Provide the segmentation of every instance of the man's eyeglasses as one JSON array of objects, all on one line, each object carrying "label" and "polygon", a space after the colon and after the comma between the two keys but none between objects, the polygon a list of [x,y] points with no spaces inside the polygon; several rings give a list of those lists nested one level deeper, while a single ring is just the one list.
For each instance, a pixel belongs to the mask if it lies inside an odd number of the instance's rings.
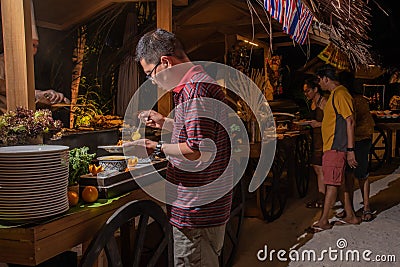
[{"label": "man's eyeglasses", "polygon": [[146,75],[146,79],[154,80],[152,76],[152,74],[161,63],[161,61],[159,61],[153,68],[150,72],[150,73]]}]

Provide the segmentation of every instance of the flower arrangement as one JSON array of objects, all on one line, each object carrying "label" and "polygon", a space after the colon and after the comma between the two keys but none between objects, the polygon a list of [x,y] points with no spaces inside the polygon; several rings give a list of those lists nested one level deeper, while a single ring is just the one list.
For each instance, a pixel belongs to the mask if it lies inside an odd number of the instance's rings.
[{"label": "flower arrangement", "polygon": [[19,107],[14,111],[9,111],[0,116],[0,140],[6,145],[28,144],[30,140],[51,131],[59,131],[62,127],[62,122],[58,120],[53,120],[51,110],[45,109],[35,111]]}]

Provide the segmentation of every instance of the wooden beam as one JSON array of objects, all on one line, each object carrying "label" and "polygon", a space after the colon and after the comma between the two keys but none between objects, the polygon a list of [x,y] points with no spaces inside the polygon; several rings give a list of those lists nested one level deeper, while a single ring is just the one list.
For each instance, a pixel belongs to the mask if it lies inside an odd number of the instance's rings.
[{"label": "wooden beam", "polygon": [[195,14],[196,14],[212,1],[214,2],[219,0],[198,0],[183,10],[178,14],[175,16],[174,17],[175,21],[177,25],[181,25],[183,24]]},{"label": "wooden beam", "polygon": [[[251,26],[252,24],[257,25],[261,24],[260,20],[254,20],[254,22],[252,22],[250,18],[245,18],[240,20],[234,21],[230,20],[218,22],[202,23],[197,24],[181,25],[177,25],[177,29],[178,28],[182,30],[198,29],[202,29],[211,27],[215,28],[217,26]],[[264,22],[263,23],[267,23],[265,22]]]},{"label": "wooden beam", "polygon": [[293,41],[291,42],[285,42],[277,43],[273,43],[273,50],[275,50],[280,47],[294,46],[293,47],[297,44]]},{"label": "wooden beam", "polygon": [[6,85],[7,103],[7,109],[12,110],[19,106],[31,109],[35,109],[34,79],[34,75],[31,22],[31,4],[30,0],[1,0],[2,17],[3,37],[5,64]]},{"label": "wooden beam", "polygon": [[233,2],[227,1],[227,4],[233,8],[237,11],[246,16],[250,17],[250,11],[247,7],[247,9],[244,9]]},{"label": "wooden beam", "polygon": [[172,0],[157,0],[157,27],[160,28],[164,29],[168,31],[172,31]]},{"label": "wooden beam", "polygon": [[[272,36],[273,38],[276,37],[289,37],[289,35],[283,32],[273,32]],[[258,38],[269,38],[269,34],[265,32],[261,32],[263,33],[258,33],[255,35],[257,39]]]},{"label": "wooden beam", "polygon": [[249,36],[239,35],[238,33],[237,38],[238,40],[247,41],[248,41],[252,42],[256,44],[261,48],[268,49],[267,45],[262,41],[258,39],[254,39]]},{"label": "wooden beam", "polygon": [[309,37],[311,42],[314,43],[324,45],[328,45],[330,43],[329,39],[324,38],[313,34],[311,33],[309,33]]},{"label": "wooden beam", "polygon": [[188,0],[173,0],[173,5],[176,6],[187,6],[188,4]]},{"label": "wooden beam", "polygon": [[187,55],[188,54],[193,52],[197,50],[203,46],[208,44],[213,43],[224,42],[224,36],[223,36],[219,33],[215,32],[213,33],[205,38],[204,37],[204,41],[200,42],[186,50]]},{"label": "wooden beam", "polygon": [[[172,0],[157,0],[157,28],[161,28],[166,30],[168,31],[172,31]],[[169,91],[168,93],[164,95],[161,97],[160,93],[158,94],[159,98],[158,103],[158,112],[166,116],[169,114],[172,109],[172,95]]]},{"label": "wooden beam", "polygon": [[[100,12],[114,3],[126,3],[131,1],[123,0],[97,0],[95,3],[91,4],[87,2],[82,3],[79,8],[70,10],[70,13],[64,14],[62,18],[61,17],[58,24],[56,21],[43,21],[39,19],[37,21],[38,26],[56,30],[65,30],[84,21]],[[35,1],[39,4],[37,10],[42,9],[42,10],[52,6],[54,0],[42,0],[38,1]]]}]

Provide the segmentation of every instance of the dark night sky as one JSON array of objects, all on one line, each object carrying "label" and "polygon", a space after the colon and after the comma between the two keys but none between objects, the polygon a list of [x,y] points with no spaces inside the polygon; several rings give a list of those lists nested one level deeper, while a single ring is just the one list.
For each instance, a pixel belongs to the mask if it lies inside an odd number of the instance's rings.
[{"label": "dark night sky", "polygon": [[[395,67],[400,68],[400,9],[398,0],[374,0],[369,0],[369,4],[371,8],[371,12],[372,18],[371,17],[372,26],[370,35],[372,40],[371,41],[374,50],[378,53],[380,61],[384,67]],[[376,1],[389,15],[390,16],[385,15],[383,11],[377,6]]]}]

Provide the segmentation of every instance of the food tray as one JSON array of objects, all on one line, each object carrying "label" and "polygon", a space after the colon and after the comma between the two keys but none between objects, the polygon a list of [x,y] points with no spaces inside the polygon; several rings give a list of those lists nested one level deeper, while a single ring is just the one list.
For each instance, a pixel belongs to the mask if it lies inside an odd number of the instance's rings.
[{"label": "food tray", "polygon": [[165,176],[166,167],[168,162],[167,160],[160,160],[158,161],[154,161],[149,164],[138,164],[133,170],[126,172],[121,172],[113,176],[108,177],[104,178],[100,178],[89,174],[81,176],[80,183],[80,191],[82,191],[84,187],[89,185],[94,186],[98,189],[99,193],[99,198],[112,198],[131,191],[139,188],[136,182],[137,179],[143,179],[147,184],[151,184],[159,180],[159,174]]}]

